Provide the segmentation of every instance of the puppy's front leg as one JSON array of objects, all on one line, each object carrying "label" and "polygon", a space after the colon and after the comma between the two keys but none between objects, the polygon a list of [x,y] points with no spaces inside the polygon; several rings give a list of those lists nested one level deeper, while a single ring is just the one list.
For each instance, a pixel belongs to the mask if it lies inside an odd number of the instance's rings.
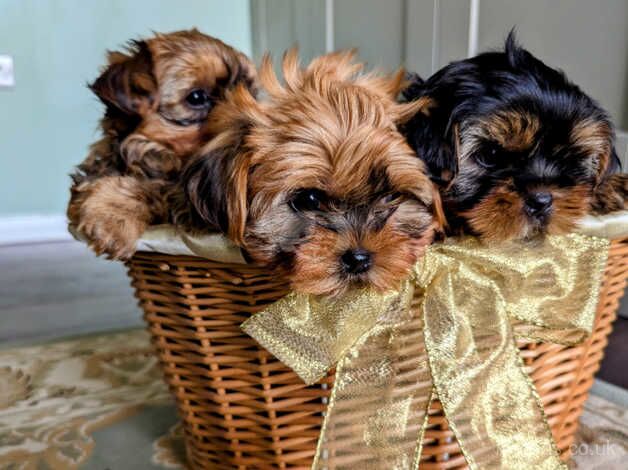
[{"label": "puppy's front leg", "polygon": [[628,173],[613,174],[609,177],[595,189],[593,196],[591,207],[594,214],[606,214],[612,212],[628,209]]},{"label": "puppy's front leg", "polygon": [[128,259],[133,255],[137,241],[150,224],[164,222],[167,212],[162,195],[164,182],[141,180],[127,176],[110,176],[82,183],[72,189],[72,194],[67,213],[70,223],[70,228],[85,238],[89,245],[98,255],[105,254],[112,259]]}]

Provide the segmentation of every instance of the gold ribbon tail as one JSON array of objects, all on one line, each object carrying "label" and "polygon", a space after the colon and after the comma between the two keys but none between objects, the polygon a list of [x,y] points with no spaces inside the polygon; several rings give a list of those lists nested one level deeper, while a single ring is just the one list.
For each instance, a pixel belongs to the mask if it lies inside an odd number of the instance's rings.
[{"label": "gold ribbon tail", "polygon": [[515,325],[521,336],[570,344],[582,340],[592,328],[603,270],[608,252],[608,241],[577,235],[563,237],[551,237],[541,246],[509,244],[497,248],[487,248],[470,239],[459,243],[440,245],[429,253],[425,263],[432,275],[420,282],[426,283],[423,303],[425,341],[433,382],[447,419],[471,469],[564,469],[537,392],[525,369],[515,341]]},{"label": "gold ribbon tail", "polygon": [[[425,340],[434,384],[448,422],[471,469],[563,469],[549,428],[535,395],[535,391],[523,368],[505,311],[505,302],[488,286],[474,286],[474,302],[487,308],[473,311],[463,308],[467,302],[454,287],[460,280],[459,276],[445,274],[432,284],[424,305],[425,319]],[[442,302],[443,298],[453,299],[454,305]]]},{"label": "gold ribbon tail", "polygon": [[420,449],[427,422],[432,386],[425,349],[420,332],[422,328],[422,319],[417,309],[410,309],[414,288],[408,281],[401,289],[396,300],[380,313],[377,324],[348,351],[337,367],[335,383],[320,436],[315,460],[312,469],[360,469],[413,470],[419,467]]}]

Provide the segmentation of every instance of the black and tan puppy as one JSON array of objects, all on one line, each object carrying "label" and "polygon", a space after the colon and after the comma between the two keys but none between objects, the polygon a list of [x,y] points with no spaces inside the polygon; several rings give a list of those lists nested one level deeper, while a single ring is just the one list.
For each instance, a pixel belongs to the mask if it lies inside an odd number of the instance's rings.
[{"label": "black and tan puppy", "polygon": [[580,219],[593,209],[599,212],[619,208],[625,194],[625,176],[608,177],[618,169],[619,162],[615,152],[613,127],[605,111],[562,73],[549,67],[518,45],[510,33],[503,52],[489,52],[470,59],[451,63],[424,82],[418,79],[404,93],[408,100],[429,98],[434,102],[428,112],[417,114],[405,127],[404,131],[410,144],[427,165],[432,179],[440,185],[451,234],[473,234],[486,240],[531,239],[548,234],[561,234],[572,230]]},{"label": "black and tan puppy", "polygon": [[105,105],[105,114],[101,122],[102,138],[91,146],[90,153],[72,176],[71,197],[67,212],[71,231],[86,240],[96,253],[124,260],[133,254],[136,242],[148,225],[169,222],[171,209],[166,199],[187,157],[212,137],[204,125],[210,113],[228,89],[241,84],[254,92],[256,84],[256,69],[247,57],[219,40],[194,30],[164,34],[158,34],[151,38],[132,42],[125,52],[109,52],[107,67],[90,88]]}]

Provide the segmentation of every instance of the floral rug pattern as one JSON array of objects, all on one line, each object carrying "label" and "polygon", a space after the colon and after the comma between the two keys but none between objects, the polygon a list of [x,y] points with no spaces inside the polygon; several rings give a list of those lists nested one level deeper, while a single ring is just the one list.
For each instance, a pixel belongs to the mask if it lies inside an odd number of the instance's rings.
[{"label": "floral rug pattern", "polygon": [[[176,420],[173,402],[162,380],[157,360],[153,354],[147,333],[139,330],[130,330],[29,347],[0,351],[0,468],[14,470],[102,469],[121,470],[136,468],[185,469],[182,431]],[[586,405],[571,467],[580,470],[611,470],[628,468],[628,410],[597,396],[591,396]]]},{"label": "floral rug pattern", "polygon": [[95,444],[92,433],[96,430],[122,420],[138,412],[142,407],[172,402],[166,387],[162,382],[157,360],[152,351],[147,334],[141,330],[122,333],[85,337],[79,339],[31,347],[0,351],[0,468],[23,469],[75,469],[88,460]]}]

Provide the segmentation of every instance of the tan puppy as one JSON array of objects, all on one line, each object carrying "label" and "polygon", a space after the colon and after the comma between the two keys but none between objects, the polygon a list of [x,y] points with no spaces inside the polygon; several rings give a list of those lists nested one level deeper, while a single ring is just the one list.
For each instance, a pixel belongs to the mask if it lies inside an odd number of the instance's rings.
[{"label": "tan puppy", "polygon": [[71,230],[87,240],[96,253],[120,259],[128,258],[134,251],[136,242],[148,225],[167,222],[170,217],[165,195],[178,176],[186,157],[212,137],[204,125],[217,102],[223,99],[225,91],[239,83],[254,94],[256,81],[255,67],[246,56],[220,41],[194,30],[157,35],[147,40],[132,41],[125,52],[109,52],[107,65],[102,75],[89,87],[107,107],[101,123],[103,138],[92,145],[89,155],[72,176],[71,197],[67,212]]},{"label": "tan puppy", "polygon": [[246,87],[240,86],[216,109],[207,129],[216,136],[189,165],[182,178],[188,199],[197,212],[192,224],[197,229],[222,230],[241,247],[252,261],[284,270],[296,291],[334,295],[353,285],[374,287],[379,290],[395,289],[432,240],[434,232],[443,222],[438,194],[427,176],[424,166],[397,130],[397,125],[427,105],[427,100],[406,104],[397,104],[395,99],[403,85],[403,72],[390,76],[359,74],[362,64],[355,63],[351,52],[334,53],[317,58],[304,69],[299,66],[295,50],[283,58],[284,85],[279,82],[268,59],[261,64],[260,79],[269,98],[257,102]]}]

